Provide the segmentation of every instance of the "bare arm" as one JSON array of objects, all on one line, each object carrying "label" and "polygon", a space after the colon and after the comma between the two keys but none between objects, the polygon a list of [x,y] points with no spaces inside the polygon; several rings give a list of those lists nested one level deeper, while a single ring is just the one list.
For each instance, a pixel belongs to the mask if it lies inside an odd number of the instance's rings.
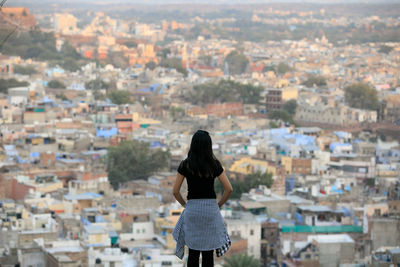
[{"label": "bare arm", "polygon": [[176,180],[173,189],[173,194],[176,200],[184,207],[186,206],[186,202],[185,201],[180,193],[180,189],[182,185],[183,181],[185,177],[182,175],[178,173],[176,177]]},{"label": "bare arm", "polygon": [[231,184],[228,178],[225,173],[224,171],[218,178],[222,185],[223,185],[224,191],[223,195],[218,204],[219,207],[223,206],[225,202],[229,199],[229,197],[233,191],[233,189]]}]

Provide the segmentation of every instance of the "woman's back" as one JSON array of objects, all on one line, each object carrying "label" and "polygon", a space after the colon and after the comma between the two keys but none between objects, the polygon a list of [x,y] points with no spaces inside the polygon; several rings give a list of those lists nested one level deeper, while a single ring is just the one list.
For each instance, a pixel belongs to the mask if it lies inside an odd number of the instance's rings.
[{"label": "woman's back", "polygon": [[221,175],[224,171],[219,161],[216,159],[215,164],[212,169],[212,175],[208,177],[203,177],[199,174],[190,169],[190,165],[187,159],[182,161],[177,171],[186,178],[188,186],[188,192],[187,199],[202,199],[217,198],[214,189],[214,184],[215,178]]},{"label": "woman's back", "polygon": [[[184,247],[186,244],[189,248],[188,267],[199,266],[199,258],[201,252],[202,254],[202,267],[213,267],[213,251],[216,250],[217,256],[221,256],[230,248],[230,239],[225,227],[224,222],[219,209],[227,200],[232,192],[232,187],[220,163],[213,154],[212,147],[212,141],[208,132],[200,130],[193,135],[187,158],[181,162],[179,167],[176,181],[174,186],[173,193],[176,199],[185,209],[182,213],[172,233],[174,238],[177,242],[176,250],[175,254],[182,259],[184,254]],[[214,187],[214,182],[216,176],[224,187],[224,192],[221,199],[217,202]],[[185,178],[187,180],[188,188],[187,203],[180,193],[180,188]]]}]

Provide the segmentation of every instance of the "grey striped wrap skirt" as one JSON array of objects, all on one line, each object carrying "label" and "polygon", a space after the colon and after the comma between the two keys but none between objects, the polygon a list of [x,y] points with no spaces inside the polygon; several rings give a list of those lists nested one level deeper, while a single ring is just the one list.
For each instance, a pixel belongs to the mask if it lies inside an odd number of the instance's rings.
[{"label": "grey striped wrap skirt", "polygon": [[204,251],[215,250],[218,257],[224,255],[230,247],[231,242],[218,206],[216,199],[191,199],[187,201],[185,210],[182,213],[172,233],[173,237],[177,243],[175,254],[178,258],[183,259],[185,245],[194,250]]}]

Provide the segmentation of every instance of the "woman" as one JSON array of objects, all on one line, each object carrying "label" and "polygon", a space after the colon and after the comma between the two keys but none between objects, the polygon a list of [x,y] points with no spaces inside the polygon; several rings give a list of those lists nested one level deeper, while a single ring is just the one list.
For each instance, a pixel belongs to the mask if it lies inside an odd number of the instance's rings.
[{"label": "woman", "polygon": [[[173,231],[173,237],[177,241],[176,254],[182,260],[185,245],[189,247],[188,267],[199,266],[199,262],[200,252],[202,255],[202,267],[214,266],[213,257],[213,251],[216,250],[217,256],[222,256],[230,248],[230,240],[225,227],[224,222],[219,209],[228,199],[233,190],[231,185],[220,163],[213,154],[211,137],[207,131],[198,130],[193,136],[187,158],[180,163],[176,180],[173,190],[174,197],[185,209],[182,213]],[[217,202],[214,187],[214,181],[217,176],[224,189],[223,197]],[[186,177],[188,187],[187,202],[185,201],[180,193],[181,185]]]}]

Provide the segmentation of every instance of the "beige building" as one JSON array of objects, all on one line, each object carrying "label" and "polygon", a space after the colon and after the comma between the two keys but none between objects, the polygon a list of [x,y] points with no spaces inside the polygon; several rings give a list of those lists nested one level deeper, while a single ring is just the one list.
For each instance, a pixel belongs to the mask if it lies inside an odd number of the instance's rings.
[{"label": "beige building", "polygon": [[357,109],[352,108],[342,105],[337,106],[333,106],[317,104],[313,106],[305,103],[302,103],[297,106],[295,118],[296,121],[310,123],[318,123],[322,124],[339,125],[341,126],[354,124],[364,122],[377,122],[377,113],[376,111]]},{"label": "beige building", "polygon": [[54,28],[56,32],[60,32],[64,34],[71,34],[76,33],[77,29],[77,18],[71,14],[65,13],[56,13],[54,19]]}]

